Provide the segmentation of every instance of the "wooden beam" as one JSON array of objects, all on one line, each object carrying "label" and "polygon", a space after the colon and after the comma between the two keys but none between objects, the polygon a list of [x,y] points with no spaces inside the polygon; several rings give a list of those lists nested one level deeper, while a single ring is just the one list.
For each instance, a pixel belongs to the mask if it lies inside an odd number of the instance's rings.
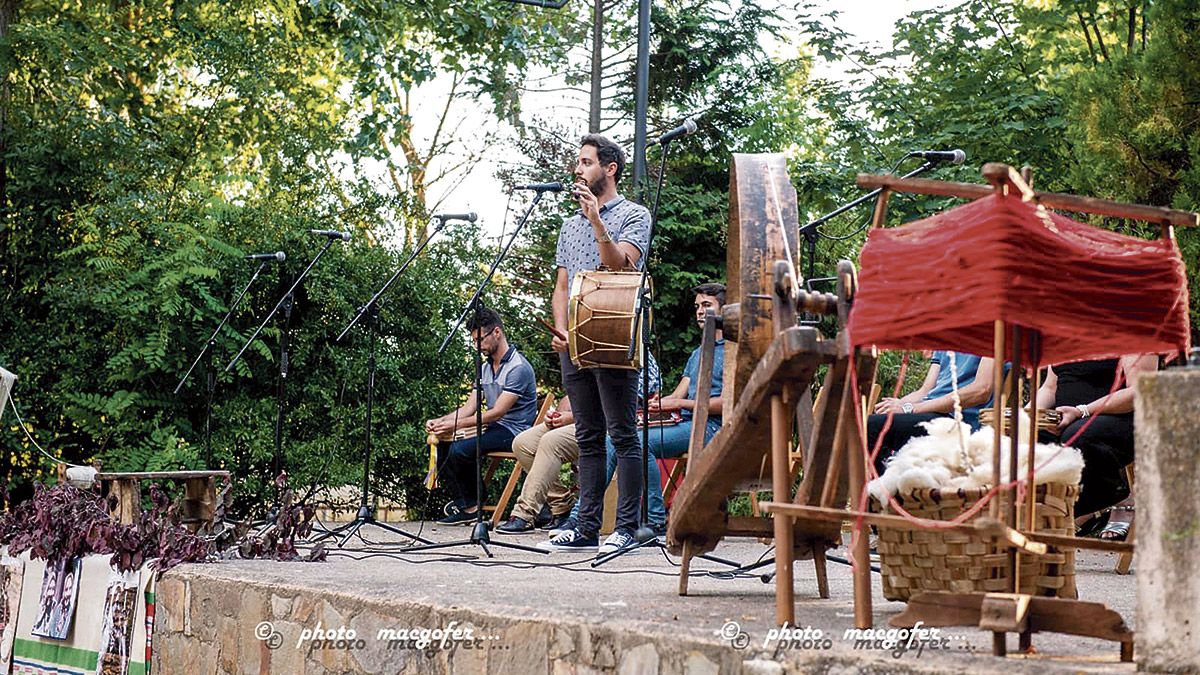
[{"label": "wooden beam", "polygon": [[[783,504],[776,502],[761,502],[760,507],[764,512],[771,513],[787,512],[796,517],[814,520],[825,520],[843,522],[862,517],[867,524],[904,530],[914,530],[929,529],[926,525],[895,515],[855,511],[833,507],[824,507],[795,504]],[[1134,551],[1133,543],[1079,538],[1072,536],[1038,532],[1034,533],[1012,530],[1030,542],[1065,548],[1073,548],[1117,552]],[[971,534],[982,534],[986,536],[992,536],[994,526],[985,524],[983,528],[976,525],[977,521],[970,522],[941,529]]]},{"label": "wooden beam", "polygon": [[[1030,597],[1027,617],[1029,631],[1034,632],[1052,632],[1091,637],[1124,643],[1133,641],[1135,633],[1126,626],[1120,614],[1099,603],[1059,598],[1035,597]],[[890,619],[889,624],[894,627],[913,627],[919,620],[926,627],[978,626],[981,618],[982,606],[987,593],[922,592],[910,598],[905,610]]]},{"label": "wooden beam", "polygon": [[[1048,208],[1087,213],[1175,226],[1192,227],[1200,226],[1200,214],[1166,208],[1066,194],[1033,191],[1033,200]],[[857,186],[867,189],[883,188],[903,192],[956,197],[973,200],[993,194],[993,188],[986,185],[913,178],[902,178],[890,175],[858,174]]]}]

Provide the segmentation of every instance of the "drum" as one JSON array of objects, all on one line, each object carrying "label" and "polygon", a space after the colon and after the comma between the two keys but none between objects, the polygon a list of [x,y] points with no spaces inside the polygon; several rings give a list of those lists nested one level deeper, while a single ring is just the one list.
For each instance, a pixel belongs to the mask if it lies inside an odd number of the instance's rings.
[{"label": "drum", "polygon": [[[1063,417],[1059,411],[1052,409],[1040,409],[1038,411],[1037,430],[1057,434],[1057,427]],[[993,408],[989,407],[980,410],[979,417],[981,425],[993,426],[994,412]],[[1004,422],[1002,426],[1002,433],[1007,435],[1011,416],[1011,409],[1006,406],[1003,410]],[[1029,411],[1027,407],[1025,411],[1027,415]]]},{"label": "drum", "polygon": [[[577,368],[610,368],[640,370],[643,362],[643,344],[634,336],[638,292],[641,276],[639,272],[579,271],[573,278],[568,304],[568,338],[569,356]],[[628,359],[630,343],[636,343],[633,360]]]}]

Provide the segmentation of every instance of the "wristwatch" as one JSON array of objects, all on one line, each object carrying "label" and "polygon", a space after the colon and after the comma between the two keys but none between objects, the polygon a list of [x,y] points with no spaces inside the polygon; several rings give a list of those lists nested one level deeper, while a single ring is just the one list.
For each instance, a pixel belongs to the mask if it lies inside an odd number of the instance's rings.
[{"label": "wristwatch", "polygon": [[610,234],[605,230],[603,235],[595,237],[596,243],[601,243],[612,242],[613,240]]},{"label": "wristwatch", "polygon": [[908,414],[913,413],[914,409],[914,405],[909,402],[904,402],[901,407],[903,413]]}]

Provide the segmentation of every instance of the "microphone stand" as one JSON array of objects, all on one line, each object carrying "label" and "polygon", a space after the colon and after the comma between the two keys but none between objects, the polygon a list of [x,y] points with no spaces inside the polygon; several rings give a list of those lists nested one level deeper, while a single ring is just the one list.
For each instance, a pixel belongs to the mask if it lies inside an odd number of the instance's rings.
[{"label": "microphone stand", "polygon": [[284,303],[288,301],[295,290],[333,243],[341,239],[327,238],[326,242],[319,252],[296,279],[288,290],[279,300],[270,312],[225,368],[225,372],[230,372],[242,355]]},{"label": "microphone stand", "polygon": [[[822,225],[837,216],[875,198],[882,192],[883,188],[878,188],[853,200],[815,219],[798,229],[798,233],[805,239],[806,245],[807,270],[805,276],[808,280],[815,277],[814,269],[816,253],[816,246],[821,234],[818,229]],[[926,160],[920,167],[906,174],[901,178],[910,178],[926,172],[935,167],[937,163]]]},{"label": "microphone stand", "polygon": [[[649,461],[649,372],[643,362],[642,373],[641,479],[642,487],[639,514],[639,526],[635,532],[636,544],[617,550],[595,559],[591,564],[592,569],[630,552],[647,547],[667,549],[648,524],[648,472],[646,466]],[[662,143],[662,168],[659,173],[647,244],[635,310],[633,333],[641,338],[644,356],[650,354],[652,346],[650,332],[652,309],[652,293],[648,286],[649,261],[656,229],[657,216],[671,139],[665,139]],[[737,568],[741,564],[702,553],[698,557]],[[637,344],[632,340],[626,359],[633,360]],[[697,392],[698,401],[701,392]]]},{"label": "microphone stand", "polygon": [[392,275],[355,314],[334,341],[339,344],[364,316],[368,318],[369,345],[365,432],[360,506],[353,520],[334,529],[322,533],[310,542],[314,544],[329,538],[340,536],[339,548],[343,547],[363,526],[368,524],[422,543],[432,544],[432,541],[375,519],[374,510],[369,501],[372,448],[372,418],[376,376],[376,343],[378,331],[378,304],[380,299],[401,276],[431,240],[439,233],[446,222],[445,218],[435,216],[436,224],[432,232],[412,251],[408,257]]},{"label": "microphone stand", "polygon": [[[545,554],[549,554],[549,550],[507,542],[490,540],[488,524],[483,520],[484,506],[482,478],[482,455],[481,438],[483,433],[482,414],[484,399],[482,387],[482,357],[480,340],[476,336],[474,352],[474,389],[476,397],[475,426],[475,461],[474,476],[476,492],[476,517],[469,539],[410,547],[401,550],[408,552],[431,550],[463,545],[479,545],[489,558],[494,557],[488,546],[492,545],[517,550]],[[438,353],[442,354],[468,314],[473,313],[477,324],[481,307],[480,300],[482,294],[490,282],[497,268],[504,259],[533,211],[544,195],[545,190],[537,190],[534,198],[515,228],[510,238],[493,262],[485,277],[440,345]]]},{"label": "microphone stand", "polygon": [[[229,372],[275,314],[286,304],[285,321],[280,340],[279,375],[277,393],[277,413],[274,437],[274,453],[272,464],[275,477],[279,475],[283,468],[282,439],[282,429],[284,414],[284,402],[286,380],[288,372],[288,345],[290,336],[288,327],[293,303],[293,293],[299,285],[336,239],[328,238],[325,244],[283,295],[263,321],[225,368],[225,372]],[[277,513],[273,511],[267,516],[260,534],[264,532],[275,524]],[[282,277],[283,269],[279,271]]]},{"label": "microphone stand", "polygon": [[176,396],[179,392],[203,357],[205,363],[206,383],[206,401],[204,431],[205,443],[205,468],[212,468],[211,425],[211,416],[216,380],[216,374],[212,367],[212,352],[215,347],[217,337],[245,295],[263,271],[270,260],[264,260],[259,264],[246,284],[236,296],[229,308],[194,360],[173,391]]}]

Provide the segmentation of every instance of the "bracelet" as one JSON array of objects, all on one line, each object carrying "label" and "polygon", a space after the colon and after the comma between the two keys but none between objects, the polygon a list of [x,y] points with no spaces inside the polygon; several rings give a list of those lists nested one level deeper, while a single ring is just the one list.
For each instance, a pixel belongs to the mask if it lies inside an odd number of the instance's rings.
[{"label": "bracelet", "polygon": [[603,235],[595,238],[596,243],[601,243],[612,242],[613,240],[610,234],[605,230]]},{"label": "bracelet", "polygon": [[914,405],[909,402],[904,402],[901,407],[904,414],[910,414],[914,412]]},{"label": "bracelet", "polygon": [[1087,404],[1080,404],[1076,406],[1081,415],[1081,419],[1087,419],[1090,415]]}]

